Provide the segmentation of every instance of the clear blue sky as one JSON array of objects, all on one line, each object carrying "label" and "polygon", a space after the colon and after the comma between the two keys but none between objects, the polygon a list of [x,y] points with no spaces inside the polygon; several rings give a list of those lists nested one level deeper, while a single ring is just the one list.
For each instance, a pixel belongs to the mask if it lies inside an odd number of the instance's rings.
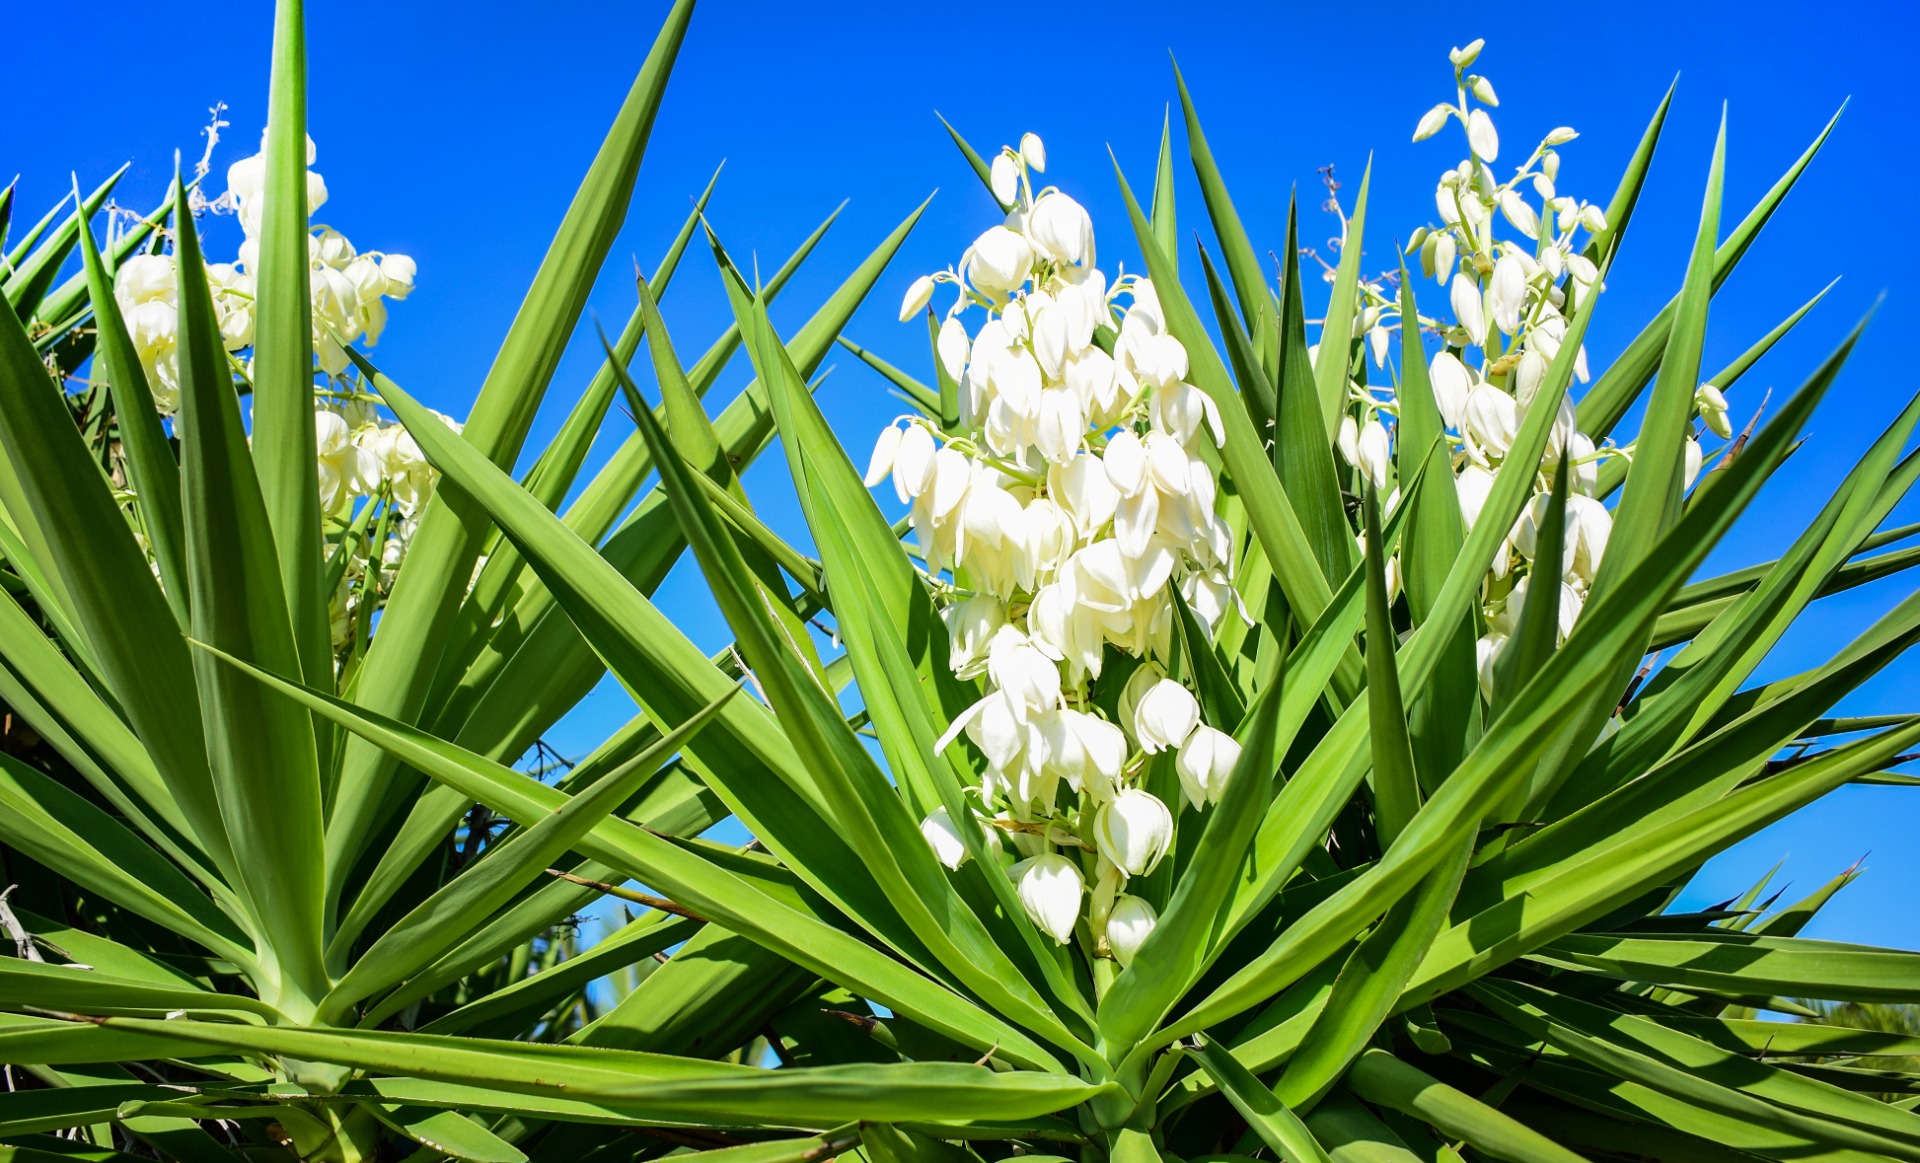
[{"label": "clear blue sky", "polygon": [[[1606,361],[1678,286],[1721,101],[1730,104],[1729,221],[1744,212],[1849,96],[1839,131],[1714,307],[1707,366],[1718,367],[1832,278],[1843,279],[1825,303],[1734,394],[1743,416],[1768,385],[1791,389],[1884,290],[1885,306],[1791,468],[1715,561],[1726,568],[1774,556],[1915,386],[1905,345],[1920,319],[1908,266],[1920,99],[1912,85],[1920,20],[1908,4],[1839,0],[1823,4],[1622,2],[1571,13],[1559,30],[1538,7],[1480,6],[1452,26],[1436,5],[1030,5],[1021,9],[861,3],[810,5],[708,1],[696,14],[622,234],[593,305],[614,328],[632,308],[629,255],[651,267],[717,163],[728,162],[709,215],[737,257],[755,254],[768,272],[844,197],[848,210],[774,314],[789,331],[900,218],[937,186],[942,192],[848,336],[924,376],[925,333],[893,322],[900,295],[915,274],[947,265],[996,214],[932,115],[939,108],[983,150],[1036,130],[1049,145],[1049,177],[1090,207],[1106,265],[1134,254],[1105,150],[1111,145],[1138,187],[1148,185],[1177,54],[1255,244],[1279,248],[1288,188],[1317,201],[1316,168],[1333,163],[1351,191],[1371,150],[1376,161],[1369,268],[1391,263],[1390,238],[1429,220],[1434,176],[1460,156],[1457,144],[1408,144],[1420,112],[1451,95],[1446,49],[1482,34],[1490,43],[1478,67],[1497,84],[1508,153],[1562,123],[1584,134],[1564,150],[1561,189],[1603,202],[1647,117],[1676,73],[1681,85],[1652,183],[1593,329],[1595,361]],[[395,310],[376,362],[435,407],[463,416],[564,209],[667,9],[665,0],[603,4],[310,0],[313,133],[333,199],[320,215],[362,246],[414,255],[419,289]],[[74,170],[89,184],[131,160],[122,200],[143,208],[159,197],[176,149],[197,157],[208,105],[224,100],[232,125],[217,168],[252,150],[264,118],[270,3],[200,0],[185,20],[127,0],[98,0],[81,20],[16,15],[9,55],[15,103],[0,164],[22,174],[18,220],[60,196]],[[1864,855],[1870,872],[1823,913],[1812,935],[1920,947],[1910,895],[1920,872],[1920,789],[1851,788],[1765,832],[1708,868],[1688,901],[1731,896],[1783,856],[1792,899]],[[1833,651],[1911,587],[1900,578],[1820,603],[1762,675],[1790,673]],[[858,460],[894,408],[877,377],[843,354],[821,397]],[[665,306],[679,345],[697,352],[726,325],[726,302],[697,249]],[[575,755],[626,714],[619,691],[605,685],[553,738]],[[1913,663],[1888,672],[1844,705],[1854,714],[1920,710]],[[703,645],[726,637],[683,569],[660,598]],[[748,481],[775,527],[801,531],[777,457]],[[542,438],[593,371],[590,345],[576,341],[535,438]],[[1183,160],[1178,195],[1186,230],[1204,226],[1200,199]],[[743,357],[716,390],[724,400],[749,378]],[[1302,240],[1323,241],[1332,221],[1308,215]],[[616,415],[600,451],[625,436]]]}]

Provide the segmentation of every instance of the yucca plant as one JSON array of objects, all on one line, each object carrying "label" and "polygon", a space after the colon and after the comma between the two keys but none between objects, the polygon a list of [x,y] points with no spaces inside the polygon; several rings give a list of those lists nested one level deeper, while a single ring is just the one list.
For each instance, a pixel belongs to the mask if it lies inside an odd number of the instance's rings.
[{"label": "yucca plant", "polygon": [[[689,366],[655,302],[702,223],[695,209],[552,446],[529,459],[524,439],[622,217],[692,4],[674,7],[459,432],[351,348],[308,223],[301,4],[280,1],[247,283],[210,285],[183,181],[170,198],[177,409],[169,432],[115,286],[145,235],[99,251],[86,206],[12,261],[39,289],[0,314],[1,660],[10,729],[0,774],[14,957],[0,959],[0,1139],[14,1157],[554,1160],[712,1154],[728,1163],[1037,1157],[1457,1160],[1920,1158],[1913,1035],[1848,1026],[1845,1007],[1920,1001],[1920,955],[1796,936],[1847,875],[1785,910],[1751,895],[1698,914],[1667,909],[1712,854],[1840,785],[1887,775],[1920,735],[1920,719],[1825,717],[1920,634],[1912,597],[1814,671],[1750,687],[1753,670],[1812,600],[1914,564],[1882,524],[1914,479],[1910,402],[1779,560],[1705,581],[1694,572],[1788,456],[1855,338],[1736,439],[1725,394],[1807,308],[1710,377],[1700,366],[1709,303],[1820,143],[1722,240],[1719,142],[1681,293],[1586,387],[1584,336],[1645,181],[1666,102],[1604,207],[1558,194],[1558,130],[1504,183],[1475,44],[1454,53],[1457,99],[1423,118],[1418,137],[1459,120],[1471,149],[1408,253],[1447,285],[1452,318],[1421,314],[1409,273],[1361,270],[1368,185],[1360,184],[1314,349],[1292,224],[1277,287],[1262,272],[1181,85],[1189,148],[1228,277],[1196,252],[1222,355],[1178,275],[1170,126],[1147,210],[1121,182],[1147,276],[1106,281],[1084,209],[1051,187],[1037,138],[985,158],[953,135],[1006,220],[906,294],[906,320],[952,285],[927,384],[844,341],[910,401],[862,479],[811,396],[809,381],[916,219],[911,215],[789,341],[766,309],[788,272],[750,286],[706,230],[737,324]],[[384,405],[441,475],[430,497],[390,483],[345,506],[322,490],[321,407]],[[556,780],[511,767],[607,671],[643,712]],[[647,598],[687,547],[737,639],[709,658]],[[817,558],[757,519],[739,473],[778,433]],[[562,510],[618,396],[636,431]],[[712,419],[700,398],[741,345],[758,378]],[[644,910],[588,943],[572,918],[604,895]],[[87,293],[57,305],[44,289],[76,246]],[[867,488],[890,476],[910,517],[893,524]],[[660,404],[651,406],[627,366],[645,341]],[[701,836],[731,816],[755,838],[740,849]],[[1728,441],[1704,476],[1695,421]],[[410,526],[390,584],[381,564],[396,521]],[[1631,444],[1609,439],[1643,397],[1646,418]],[[92,346],[88,388],[63,389]]]}]

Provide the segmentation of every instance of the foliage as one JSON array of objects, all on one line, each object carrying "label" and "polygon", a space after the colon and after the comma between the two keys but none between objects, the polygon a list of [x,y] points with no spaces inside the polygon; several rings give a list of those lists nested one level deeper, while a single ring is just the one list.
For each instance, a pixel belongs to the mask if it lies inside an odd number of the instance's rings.
[{"label": "foliage", "polygon": [[[931,314],[933,384],[866,356],[916,408],[875,462],[915,503],[917,566],[815,405],[808,383],[918,217],[912,213],[787,340],[766,308],[813,240],[763,288],[749,284],[706,230],[737,323],[688,364],[656,304],[696,230],[690,217],[553,444],[529,458],[525,439],[625,211],[692,5],[676,4],[568,212],[463,427],[445,425],[351,345],[368,319],[315,306],[300,0],[278,0],[270,119],[261,162],[246,344],[231,327],[235,286],[210,281],[187,188],[101,252],[90,225],[112,184],[20,234],[0,315],[0,699],[9,711],[0,795],[14,957],[0,959],[0,1149],[20,1159],[453,1158],[485,1163],[715,1152],[719,1163],[1039,1157],[1337,1160],[1920,1159],[1913,1035],[1855,1017],[1920,1000],[1920,955],[1798,936],[1850,873],[1780,911],[1754,893],[1698,914],[1666,911],[1707,858],[1833,789],[1887,775],[1920,736],[1920,719],[1826,717],[1920,635],[1912,596],[1814,670],[1751,686],[1758,663],[1813,600],[1914,564],[1883,523],[1918,473],[1910,402],[1778,561],[1700,581],[1693,574],[1792,452],[1860,332],[1736,439],[1725,393],[1806,309],[1711,377],[1699,366],[1710,301],[1820,143],[1722,240],[1719,143],[1681,292],[1571,405],[1586,331],[1645,184],[1665,101],[1609,202],[1558,204],[1556,135],[1503,184],[1477,43],[1454,53],[1457,100],[1421,120],[1421,137],[1457,117],[1471,149],[1409,253],[1448,285],[1452,319],[1421,313],[1407,272],[1363,273],[1366,182],[1349,216],[1316,351],[1291,227],[1279,287],[1267,283],[1181,83],[1188,143],[1227,276],[1197,255],[1219,347],[1177,270],[1171,131],[1146,209],[1121,179],[1147,276],[1090,294],[1092,227],[1031,183],[1046,161],[1037,139],[987,159],[953,135],[1009,222],[907,298],[916,318],[939,281],[988,313],[1003,355]],[[323,414],[343,378],[395,416],[440,482],[327,498]],[[606,672],[643,710],[576,765],[535,775],[511,767]],[[116,296],[116,274],[171,240],[174,411]],[[689,549],[737,639],[709,659],[648,598]],[[739,473],[779,435],[818,559],[756,518]],[[1182,557],[1120,577],[1128,609],[1088,587],[1042,600],[1077,552],[1137,563],[1178,535]],[[637,429],[594,478],[577,478],[618,393]],[[700,399],[743,346],[758,379],[714,417]],[[605,895],[640,908],[588,943],[573,918]],[[362,600],[345,636],[327,628],[354,553]],[[1047,308],[1073,302],[1072,351],[1042,352]],[[627,367],[644,340],[661,404],[649,405]],[[755,837],[744,849],[701,838],[731,816]],[[1120,500],[1090,520],[1094,458]],[[1152,484],[1127,469],[1128,442],[1157,450]],[[1728,441],[1701,476],[1696,420]],[[997,698],[1018,733],[980,727]],[[1644,399],[1637,438],[1609,440]]]}]

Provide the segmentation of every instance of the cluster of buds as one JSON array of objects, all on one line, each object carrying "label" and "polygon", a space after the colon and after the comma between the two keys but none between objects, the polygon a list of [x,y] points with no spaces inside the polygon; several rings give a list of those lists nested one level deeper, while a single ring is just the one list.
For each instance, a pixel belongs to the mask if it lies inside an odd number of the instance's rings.
[{"label": "cluster of buds", "polygon": [[[1172,647],[1174,585],[1208,628],[1234,609],[1232,533],[1215,511],[1217,483],[1198,442],[1224,439],[1215,403],[1186,380],[1187,351],[1169,331],[1150,281],[1123,275],[1111,281],[1096,267],[1093,227],[1085,208],[1058,188],[1034,189],[1046,159],[1041,141],[1030,133],[992,161],[991,186],[1007,217],[978,237],[954,268],[916,279],[902,303],[903,322],[922,313],[942,285],[958,292],[936,336],[936,358],[957,386],[959,421],[949,431],[928,416],[904,416],[881,432],[866,476],[870,488],[890,478],[910,518],[951,639],[950,668],[962,679],[986,678],[986,695],[956,718],[937,745],[942,751],[963,733],[985,759],[977,813],[1035,925],[1065,944],[1086,915],[1090,947],[1127,963],[1156,920],[1150,903],[1123,891],[1129,879],[1152,871],[1171,845],[1175,814],[1139,782],[1149,756],[1170,751],[1194,809],[1218,800],[1239,751],[1230,736],[1204,724],[1193,692],[1165,674]],[[968,853],[944,808],[927,817],[922,829],[942,861],[956,868]],[[1114,655],[1133,668],[1110,720],[1089,691]],[[976,307],[986,316],[971,335],[963,320]]]}]

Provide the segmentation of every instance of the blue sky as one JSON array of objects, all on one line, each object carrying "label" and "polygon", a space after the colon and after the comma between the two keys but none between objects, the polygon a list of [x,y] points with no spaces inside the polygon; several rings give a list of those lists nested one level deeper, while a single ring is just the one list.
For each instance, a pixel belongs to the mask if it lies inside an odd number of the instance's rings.
[{"label": "blue sky", "polygon": [[[900,294],[915,274],[948,265],[996,213],[933,117],[937,108],[984,150],[1034,130],[1049,144],[1049,178],[1089,206],[1105,265],[1138,266],[1106,152],[1111,146],[1138,188],[1148,186],[1177,55],[1255,246],[1279,248],[1289,187],[1318,202],[1317,168],[1331,164],[1351,195],[1371,150],[1375,165],[1368,268],[1392,264],[1391,243],[1431,217],[1433,178],[1461,156],[1457,142],[1407,142],[1419,114],[1452,93],[1446,49],[1482,34],[1508,154],[1564,123],[1583,134],[1563,151],[1561,190],[1604,202],[1645,121],[1677,73],[1680,87],[1652,180],[1590,338],[1596,362],[1608,360],[1679,285],[1721,102],[1729,108],[1728,221],[1743,213],[1849,97],[1836,135],[1714,306],[1706,365],[1718,367],[1834,277],[1842,280],[1822,306],[1742,383],[1732,403],[1743,418],[1768,386],[1790,390],[1884,290],[1887,301],[1792,467],[1715,559],[1724,568],[1774,557],[1912,390],[1902,341],[1920,325],[1920,297],[1895,273],[1912,246],[1905,202],[1916,183],[1912,39],[1920,25],[1909,6],[1836,0],[1809,19],[1804,4],[1615,3],[1552,27],[1540,9],[1484,7],[1450,25],[1432,5],[1030,5],[1019,10],[886,4],[708,3],[697,11],[623,231],[593,302],[611,329],[631,310],[630,255],[651,267],[717,163],[728,162],[709,214],[737,259],[756,256],[768,273],[843,198],[846,212],[774,312],[790,331],[893,225],[938,186],[940,193],[848,336],[921,375],[929,369],[923,331],[893,322]],[[373,355],[394,378],[443,411],[463,416],[577,183],[654,35],[667,3],[462,4],[457,20],[426,0],[311,0],[312,128],[332,199],[319,216],[362,246],[414,255],[420,279]],[[11,119],[0,164],[22,174],[18,220],[61,195],[73,170],[88,184],[131,160],[121,200],[143,208],[159,197],[176,149],[196,158],[210,104],[230,106],[216,170],[251,151],[263,121],[271,4],[200,0],[189,23],[155,19],[151,5],[99,0],[82,35],[71,20],[13,21],[12,80],[35,115]],[[1696,905],[1737,893],[1780,858],[1794,897],[1865,855],[1869,874],[1827,908],[1812,935],[1920,947],[1920,922],[1906,900],[1920,869],[1920,790],[1854,787],[1759,835],[1710,866],[1687,899]],[[1820,603],[1762,671],[1775,678],[1826,657],[1911,587],[1896,578]],[[841,355],[821,399],[858,460],[895,409],[877,376]],[[711,265],[695,250],[664,307],[680,347],[702,349],[730,318]],[[626,712],[620,692],[605,686],[552,736],[561,751],[580,754]],[[659,598],[704,645],[727,637],[683,568]],[[1844,705],[1852,713],[1914,711],[1914,664],[1890,670]],[[569,353],[534,439],[547,435],[594,368],[589,338]],[[777,457],[748,481],[775,527],[800,530]],[[1186,232],[1204,228],[1202,206],[1182,152],[1178,199]],[[1302,241],[1324,242],[1333,220],[1308,212]],[[728,398],[750,377],[742,357],[716,390]],[[210,250],[230,252],[238,232],[222,223]],[[616,416],[600,451],[625,435]]]}]

